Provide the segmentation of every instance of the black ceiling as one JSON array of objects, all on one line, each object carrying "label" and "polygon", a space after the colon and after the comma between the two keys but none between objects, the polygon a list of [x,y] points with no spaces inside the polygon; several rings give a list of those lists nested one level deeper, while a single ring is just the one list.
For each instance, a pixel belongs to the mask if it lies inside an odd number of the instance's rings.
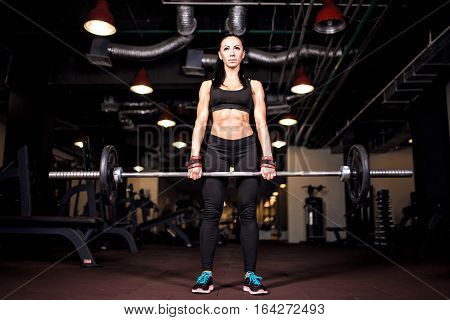
[{"label": "black ceiling", "polygon": [[[80,131],[87,133],[100,144],[120,141],[124,150],[128,150],[130,164],[136,156],[136,132],[124,129],[116,114],[101,112],[101,104],[108,95],[121,102],[150,102],[161,108],[167,108],[188,127],[194,124],[199,83],[211,77],[211,69],[205,77],[190,77],[183,74],[181,67],[185,62],[187,48],[155,61],[141,62],[113,59],[113,66],[109,68],[90,64],[85,55],[89,50],[93,37],[81,27],[86,17],[96,1],[67,0],[63,1],[0,1],[0,43],[3,48],[37,66],[35,70],[46,70],[49,86],[49,100],[55,111],[56,145],[70,145],[70,139]],[[364,18],[372,1],[337,0],[341,10],[346,11],[345,18],[349,24],[345,30],[333,35],[318,34],[312,30],[313,20],[321,5],[313,6],[310,19],[305,22],[304,17],[307,5],[303,7],[300,24],[306,24],[303,44],[317,45],[334,47],[339,44],[346,46],[351,45],[351,52],[343,59],[308,59],[297,62],[304,65],[316,87],[314,93],[288,101],[292,111],[298,118],[299,124],[289,130],[289,140],[291,144],[322,147],[371,99],[436,36],[448,25],[448,1],[441,0],[429,1],[373,1],[377,3],[366,22]],[[108,0],[110,9],[115,19],[118,32],[110,38],[112,42],[139,46],[155,44],[177,34],[176,23],[176,5],[155,1]],[[249,5],[244,38],[248,47],[269,51],[286,51],[293,36],[293,46],[299,44],[300,26],[293,32],[294,20],[302,7],[295,2],[286,1],[279,5]],[[387,132],[394,135],[407,130],[408,116],[403,109],[385,109],[381,103],[374,103],[369,114],[330,145],[339,145],[343,137],[358,135],[355,139],[366,144]],[[207,53],[216,53],[217,41],[224,32],[224,22],[230,6],[220,5],[195,5],[195,17],[198,23],[195,38],[187,47],[203,49]],[[248,70],[250,77],[260,80],[266,89],[266,95],[291,96],[286,85],[292,65],[287,65],[284,79],[280,80],[282,66],[270,68],[249,63]],[[137,96],[129,91],[128,86],[140,66],[145,66],[156,92],[144,97]],[[155,125],[157,114],[137,116],[132,119],[136,124]],[[279,115],[268,115],[269,128],[275,128]],[[439,6],[443,7],[425,19],[420,20]],[[333,73],[338,76],[332,81],[328,81]],[[7,91],[0,94],[6,101]]]}]

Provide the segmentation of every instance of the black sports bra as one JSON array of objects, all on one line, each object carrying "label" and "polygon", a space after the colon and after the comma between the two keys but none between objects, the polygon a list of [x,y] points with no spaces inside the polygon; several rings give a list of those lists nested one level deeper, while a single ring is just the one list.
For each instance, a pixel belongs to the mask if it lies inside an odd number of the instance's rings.
[{"label": "black sports bra", "polygon": [[250,81],[250,79],[246,78],[247,82],[247,86],[241,89],[237,90],[223,90],[225,89],[211,87],[210,96],[210,100],[209,107],[212,112],[223,109],[237,109],[246,112],[250,113],[253,107],[252,92]]}]

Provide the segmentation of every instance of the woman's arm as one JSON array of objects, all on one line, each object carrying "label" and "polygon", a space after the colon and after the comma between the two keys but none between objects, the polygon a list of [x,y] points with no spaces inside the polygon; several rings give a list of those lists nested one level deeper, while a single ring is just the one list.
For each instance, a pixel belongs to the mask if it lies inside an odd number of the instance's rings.
[{"label": "woman's arm", "polygon": [[192,137],[191,156],[198,156],[200,152],[201,144],[203,140],[208,120],[209,112],[210,88],[213,81],[209,80],[203,82],[200,88],[199,93],[199,100],[197,110],[197,115],[194,128]]},{"label": "woman's arm", "polygon": [[264,99],[265,96],[263,87],[260,81],[255,80],[251,80],[251,84],[253,93],[254,115],[256,127],[258,134],[259,139],[261,144],[263,156],[272,156],[271,140],[270,137],[266,121],[266,107]]}]

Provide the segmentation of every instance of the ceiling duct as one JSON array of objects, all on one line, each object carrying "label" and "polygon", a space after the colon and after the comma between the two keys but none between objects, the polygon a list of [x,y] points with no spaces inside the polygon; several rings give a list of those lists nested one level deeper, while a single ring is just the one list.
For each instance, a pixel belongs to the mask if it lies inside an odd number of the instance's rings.
[{"label": "ceiling duct", "polygon": [[[154,45],[146,46],[138,46],[110,43],[108,39],[102,38],[94,38],[91,48],[91,52],[88,57],[92,63],[108,66],[111,66],[110,57],[143,61],[151,61],[183,49],[193,41],[197,24],[192,6],[180,5],[177,8],[177,30],[180,35],[172,37]],[[267,66],[281,66],[284,62],[291,63],[298,57],[302,59],[326,57],[332,58],[341,57],[344,49],[333,50],[329,50],[325,47],[316,45],[303,45],[303,46],[280,52],[268,52],[253,48],[248,49],[246,58],[243,63],[251,62]],[[209,68],[214,67],[217,59],[217,54],[204,54],[197,49],[191,49],[195,51],[189,51],[186,64],[183,68],[184,74],[191,75],[202,76],[205,74],[204,67]],[[230,6],[229,13],[225,23],[227,30],[231,33],[238,35],[245,33],[246,27],[246,7],[239,5]]]},{"label": "ceiling duct", "polygon": [[90,53],[86,54],[87,59],[93,64],[98,65],[109,67],[112,67],[112,63],[110,58],[107,52],[110,44],[110,42],[107,38],[101,37],[97,37],[95,38],[94,38],[91,44]]},{"label": "ceiling duct", "polygon": [[151,61],[163,57],[180,50],[187,46],[194,38],[194,33],[196,29],[197,22],[194,16],[194,11],[192,6],[181,5],[177,7],[177,30],[180,35],[169,38],[157,44],[146,46],[136,46],[112,43],[108,40],[103,38],[95,38],[91,47],[91,52],[87,55],[92,64],[97,64],[111,66],[111,62],[108,63],[109,57],[145,61]]},{"label": "ceiling duct", "polygon": [[181,6],[177,6],[177,29],[179,34],[185,36],[189,36],[193,34],[196,29],[197,25],[197,21],[194,17],[194,9],[192,6],[180,5]]},{"label": "ceiling duct", "polygon": [[193,40],[194,36],[190,35],[191,36],[178,36],[172,37],[157,44],[148,46],[136,46],[119,44],[115,44],[111,43],[107,50],[108,54],[113,57],[116,58],[128,59],[144,61],[149,61],[164,57],[171,53],[173,53],[184,48],[186,46]]},{"label": "ceiling duct", "polygon": [[101,111],[104,112],[118,112],[120,107],[120,103],[116,102],[112,96],[108,96],[110,97],[105,97],[103,102],[101,104]]},{"label": "ceiling duct", "polygon": [[[125,114],[142,114],[157,113],[158,109],[156,108],[154,103],[149,101],[133,102],[119,102],[115,100],[113,96],[109,96],[104,98],[104,100],[101,105],[101,110],[104,112],[122,112]],[[151,107],[153,109],[147,109]]]},{"label": "ceiling duct", "polygon": [[228,17],[226,18],[225,25],[225,29],[231,33],[240,36],[244,34],[246,30],[246,17],[247,13],[246,10],[247,10],[245,6],[239,5],[234,5],[236,6],[231,6],[229,9]]},{"label": "ceiling duct", "polygon": [[[295,61],[297,54],[301,59],[326,57],[333,58],[342,56],[343,49],[333,50],[327,50],[326,47],[314,45],[304,45],[300,47],[294,47],[293,49],[275,53],[271,52],[268,52],[253,48],[248,48],[246,58],[243,63],[248,61],[267,66],[279,66],[286,62],[291,63]],[[229,32],[240,36],[246,32],[246,15],[247,17],[246,7],[239,5],[229,7],[229,14],[224,25]],[[217,59],[217,54],[204,54],[202,58],[202,66],[207,68],[214,67]]]},{"label": "ceiling duct", "polygon": [[154,114],[158,114],[159,112],[158,108],[154,107],[149,109],[144,107],[152,103],[146,102],[124,102],[120,105],[129,106],[134,106],[134,109],[123,109],[118,112],[118,119],[122,124],[122,128],[126,130],[135,130],[135,121],[142,122],[139,117],[144,115],[148,116]]},{"label": "ceiling duct", "polygon": [[158,109],[153,103],[148,101],[134,102],[119,102],[115,101],[114,97],[110,96],[106,97],[101,105],[101,110],[104,112],[117,112],[119,121],[122,123],[122,128],[126,130],[135,130],[135,125],[134,120],[139,118],[135,118],[143,115],[150,115],[159,113]]},{"label": "ceiling duct", "polygon": [[[267,52],[253,48],[248,48],[247,55],[248,60],[255,63],[267,66],[281,66],[287,59],[287,63],[292,63],[297,55],[302,59],[326,57],[333,58],[341,57],[343,51],[342,49],[334,50],[329,50],[325,47],[316,45],[303,45],[300,50],[297,46],[289,51],[289,50],[278,52]],[[202,63],[203,67],[212,67],[215,65],[217,58],[217,54],[204,54],[202,58]]]},{"label": "ceiling duct", "polygon": [[249,60],[257,62],[264,65],[280,65],[285,62],[287,57],[287,63],[292,63],[297,55],[302,59],[315,58],[326,57],[330,58],[334,58],[342,56],[343,49],[333,50],[329,50],[325,47],[316,45],[304,45],[300,48],[295,46],[293,49],[275,53],[270,52],[266,52],[258,49],[253,48],[249,49],[248,56]]},{"label": "ceiling duct", "polygon": [[202,68],[203,59],[202,59],[204,55],[203,50],[199,49],[189,49],[187,53],[186,63],[182,68],[183,71],[185,75],[194,76],[205,76],[205,71],[203,67]]}]

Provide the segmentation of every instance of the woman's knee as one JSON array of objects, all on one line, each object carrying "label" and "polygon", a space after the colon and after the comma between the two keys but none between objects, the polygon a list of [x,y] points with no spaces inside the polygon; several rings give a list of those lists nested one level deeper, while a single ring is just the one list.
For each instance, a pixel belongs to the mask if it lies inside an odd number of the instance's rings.
[{"label": "woman's knee", "polygon": [[202,220],[208,222],[219,223],[220,218],[223,210],[223,201],[221,207],[216,204],[209,204],[205,202],[203,216]]},{"label": "woman's knee", "polygon": [[247,201],[249,202],[239,203],[239,208],[240,218],[241,222],[256,222],[257,220],[256,215],[256,211],[257,205],[256,201]]}]

